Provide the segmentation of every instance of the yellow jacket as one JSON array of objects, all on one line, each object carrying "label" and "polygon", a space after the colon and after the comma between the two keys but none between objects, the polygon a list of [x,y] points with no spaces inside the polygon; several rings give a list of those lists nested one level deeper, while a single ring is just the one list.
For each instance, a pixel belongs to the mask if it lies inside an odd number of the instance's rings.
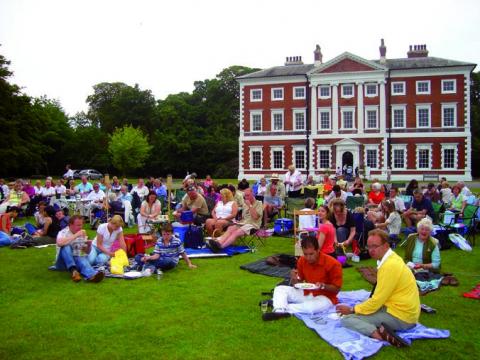
[{"label": "yellow jacket", "polygon": [[384,305],[387,309],[387,313],[407,323],[413,324],[418,322],[420,314],[420,304],[418,288],[414,277],[411,271],[396,253],[392,253],[378,269],[377,285],[372,297],[360,304],[355,306],[354,310],[356,314],[367,315],[377,312]]}]

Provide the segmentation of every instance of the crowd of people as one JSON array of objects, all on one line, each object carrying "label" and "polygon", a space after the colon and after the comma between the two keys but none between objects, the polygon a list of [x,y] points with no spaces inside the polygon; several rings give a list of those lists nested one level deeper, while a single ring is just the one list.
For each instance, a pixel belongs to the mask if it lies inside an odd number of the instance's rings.
[{"label": "crowd of people", "polygon": [[[299,215],[299,230],[308,229],[296,240],[297,267],[291,273],[290,286],[276,286],[273,295],[272,311],[263,315],[263,320],[273,320],[289,316],[296,312],[314,313],[335,305],[338,313],[345,315],[341,323],[346,327],[373,338],[386,340],[397,346],[404,345],[394,332],[411,328],[418,321],[420,309],[418,290],[413,272],[420,270],[438,273],[441,266],[439,243],[432,235],[434,213],[433,202],[461,217],[472,193],[462,181],[452,186],[443,178],[437,185],[430,183],[423,189],[415,179],[409,182],[402,195],[399,188],[374,180],[367,186],[360,177],[345,179],[342,173],[323,177],[317,182],[312,175],[305,178],[292,164],[282,178],[276,173],[252,183],[243,178],[238,184],[218,184],[208,175],[204,181],[198,181],[196,173],[189,174],[183,181],[179,192],[183,191],[181,198],[175,197],[161,178],[138,179],[136,184],[113,177],[111,182],[103,179],[93,183],[83,176],[78,184],[67,178],[54,182],[49,178],[32,186],[30,182],[19,179],[9,186],[0,178],[0,231],[9,236],[13,235],[13,222],[19,214],[32,215],[36,223],[24,226],[39,244],[54,243],[58,247],[55,269],[69,271],[73,281],[78,282],[82,277],[91,282],[100,282],[104,276],[100,266],[106,266],[115,255],[113,244],[126,251],[123,227],[137,223],[139,233],[153,232],[152,222],[165,212],[165,203],[170,203],[174,220],[182,223],[187,217],[189,223],[204,227],[208,236],[206,244],[215,253],[235,243],[238,238],[266,227],[281,212],[289,198],[305,198],[303,211],[315,210],[315,215]],[[338,304],[337,294],[343,286],[342,266],[336,259],[339,248],[351,250],[357,256],[362,250],[377,261],[378,280],[370,298],[363,303],[352,307]],[[181,256],[189,268],[196,268],[189,259],[179,238],[174,234],[172,225],[168,222],[157,235],[156,244],[152,254],[137,254],[134,261],[137,267],[167,270],[175,268]],[[402,221],[409,227],[415,227],[415,231],[406,238],[404,260],[393,251],[400,240]],[[89,241],[84,227],[85,221],[92,222],[99,213],[109,215],[98,225],[94,242]],[[358,208],[352,209],[346,205],[352,197],[360,200]],[[296,284],[313,283],[315,288],[307,289]],[[316,197],[306,195],[310,189],[317,189]]]}]

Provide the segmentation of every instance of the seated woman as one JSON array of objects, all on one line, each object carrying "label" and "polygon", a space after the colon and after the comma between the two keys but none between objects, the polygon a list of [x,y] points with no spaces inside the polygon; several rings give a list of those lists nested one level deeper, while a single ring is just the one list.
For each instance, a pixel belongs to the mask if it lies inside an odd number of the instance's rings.
[{"label": "seated woman", "polygon": [[173,234],[173,229],[171,224],[165,224],[161,231],[161,237],[158,238],[154,250],[153,255],[148,255],[136,254],[135,259],[136,263],[139,268],[145,266],[157,268],[163,271],[173,269],[178,265],[180,254],[189,268],[196,268],[196,265],[192,264],[184,249],[181,240]]},{"label": "seated woman", "polygon": [[208,234],[212,237],[215,230],[222,231],[226,226],[230,225],[237,215],[238,209],[237,205],[233,198],[233,195],[229,189],[224,188],[220,191],[221,197],[221,201],[218,202],[215,207],[211,212],[212,218],[206,219],[206,229]]},{"label": "seated woman", "polygon": [[342,244],[346,246],[351,245],[354,239],[356,233],[355,226],[355,221],[353,216],[347,209],[344,201],[340,199],[335,199],[331,201],[330,206],[331,213],[329,219],[333,225],[336,231],[337,242]]},{"label": "seated woman", "polygon": [[256,193],[255,195],[256,199],[263,202],[264,197],[266,193],[267,187],[267,182],[265,177],[262,177],[256,189]]},{"label": "seated woman", "polygon": [[206,201],[209,201],[213,203],[213,204],[217,204],[218,202],[222,200],[222,198],[221,194],[217,192],[216,187],[212,185],[212,186],[207,187],[206,190],[205,197]]},{"label": "seated woman", "polygon": [[12,222],[16,219],[20,210],[19,208],[15,207],[8,207],[6,212],[0,215],[0,231],[1,231],[8,235],[11,235],[12,226]]},{"label": "seated woman", "polygon": [[44,201],[40,201],[38,204],[38,209],[34,214],[35,221],[35,225],[36,231],[39,231],[44,228],[45,222],[45,218],[48,217],[48,216],[45,210],[47,206],[47,205]]},{"label": "seated woman", "polygon": [[413,194],[414,190],[419,189],[419,185],[417,180],[416,179],[412,179],[409,183],[406,188],[406,195],[413,196]]},{"label": "seated woman", "polygon": [[368,201],[367,206],[378,206],[385,197],[385,193],[382,190],[382,185],[377,182],[372,184],[372,190],[369,192],[368,197]]},{"label": "seated woman", "polygon": [[442,202],[447,208],[450,207],[451,201],[452,203],[453,194],[449,184],[447,181],[442,181],[441,186],[440,192],[441,196],[441,200]]},{"label": "seated woman", "polygon": [[[58,233],[61,229],[60,226],[59,221],[56,217],[57,210],[52,206],[45,206],[44,213],[44,223],[43,228],[39,229],[34,233],[33,237],[35,241],[38,245],[55,244]],[[63,212],[60,208],[57,212]]]},{"label": "seated woman", "polygon": [[123,220],[120,215],[114,215],[109,221],[98,226],[96,238],[93,240],[91,250],[88,256],[88,260],[91,265],[105,265],[110,259],[110,258],[115,256],[115,252],[112,251],[112,246],[115,241],[118,241],[120,248],[126,252],[127,251],[122,228],[124,224]]},{"label": "seated woman", "polygon": [[441,260],[438,244],[438,240],[434,238],[430,235],[433,228],[433,225],[430,219],[424,218],[418,222],[417,227],[418,233],[411,234],[407,237],[406,242],[404,259],[406,263],[413,263],[414,269],[423,269],[435,272],[439,272]]},{"label": "seated woman", "polygon": [[352,184],[348,189],[348,191],[352,192],[352,194],[355,189],[361,189],[362,194],[363,193],[364,185],[361,178],[357,176]]},{"label": "seated woman", "polygon": [[376,228],[387,229],[389,236],[389,240],[393,248],[395,248],[400,233],[401,227],[401,221],[402,223],[401,217],[395,208],[395,204],[392,200],[388,199],[382,201],[382,208],[384,212],[385,216],[385,222],[377,222],[375,225]]},{"label": "seated woman", "polygon": [[214,184],[214,182],[212,178],[211,179],[211,175],[206,175],[206,178],[204,182],[203,183],[204,188],[207,189],[209,187],[213,186]]},{"label": "seated woman", "polygon": [[461,195],[461,190],[459,186],[455,185],[452,189],[453,194],[452,194],[450,207],[447,209],[449,210],[459,214],[461,216],[463,216],[463,212],[465,207],[467,203],[462,193]]},{"label": "seated woman", "polygon": [[329,221],[330,211],[327,205],[321,205],[318,209],[318,215],[319,223],[318,228],[319,228],[317,240],[318,240],[320,251],[326,254],[331,256],[336,257],[335,252],[335,244],[337,243],[336,236],[336,231],[334,225]]},{"label": "seated woman", "polygon": [[112,177],[111,190],[117,194],[119,193],[121,189],[121,185],[119,180],[117,176]]},{"label": "seated woman", "polygon": [[4,202],[0,206],[0,214],[5,213],[8,207],[15,207],[21,209],[21,210],[26,208],[30,200],[29,196],[22,189],[23,185],[21,181],[17,180],[14,185],[14,187],[9,193]]},{"label": "seated woman", "polygon": [[138,229],[139,233],[147,233],[151,231],[150,226],[146,224],[147,220],[152,220],[158,217],[161,213],[161,202],[157,199],[157,195],[154,191],[150,191],[146,198],[142,203],[140,210],[140,212],[137,217]]}]

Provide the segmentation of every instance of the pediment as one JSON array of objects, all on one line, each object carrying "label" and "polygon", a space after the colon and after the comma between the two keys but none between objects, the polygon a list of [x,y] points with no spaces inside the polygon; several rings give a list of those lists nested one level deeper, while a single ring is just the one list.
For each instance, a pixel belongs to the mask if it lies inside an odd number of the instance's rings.
[{"label": "pediment", "polygon": [[356,55],[346,52],[329,61],[314,68],[310,73],[311,74],[338,73],[342,73],[363,72],[383,70],[388,70],[383,66],[378,64],[372,61],[366,60]]},{"label": "pediment", "polygon": [[360,143],[354,140],[349,138],[346,138],[334,143],[334,145],[339,146],[356,146],[360,145]]}]

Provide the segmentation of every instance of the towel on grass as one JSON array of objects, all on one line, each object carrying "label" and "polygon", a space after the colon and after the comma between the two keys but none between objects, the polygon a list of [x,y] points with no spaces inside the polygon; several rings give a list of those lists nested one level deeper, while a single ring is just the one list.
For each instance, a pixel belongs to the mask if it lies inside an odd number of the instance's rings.
[{"label": "towel on grass", "polygon": [[187,255],[192,258],[197,258],[220,257],[230,257],[234,255],[246,253],[251,250],[246,246],[229,246],[229,247],[222,249],[222,251],[218,253],[214,253],[208,248],[197,249],[185,248]]},{"label": "towel on grass", "polygon": [[[322,313],[314,314],[295,314],[295,316],[303,321],[308,327],[317,332],[318,335],[341,352],[345,359],[359,360],[373,355],[380,350],[382,346],[389,345],[388,343],[365,336],[359,333],[345,328],[341,326],[340,320],[336,314],[334,307]],[[432,328],[428,328],[418,323],[414,328],[396,333],[408,343],[415,339],[449,338],[450,334],[449,330],[441,330]],[[352,306],[366,300],[369,296],[370,292],[365,290],[358,290],[356,291],[343,291],[338,294],[339,303]]]}]

